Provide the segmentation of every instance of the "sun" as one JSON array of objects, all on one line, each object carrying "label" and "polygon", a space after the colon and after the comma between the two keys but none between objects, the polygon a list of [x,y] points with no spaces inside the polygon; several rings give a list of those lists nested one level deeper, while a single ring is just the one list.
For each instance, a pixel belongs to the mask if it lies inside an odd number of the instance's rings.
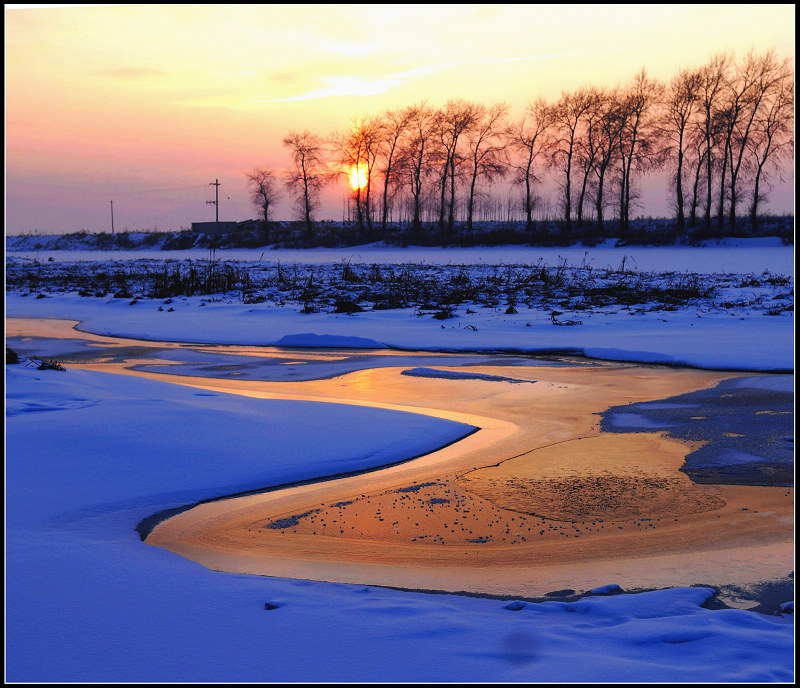
[{"label": "sun", "polygon": [[357,190],[365,187],[368,182],[366,170],[360,167],[353,166],[351,172],[350,179],[350,183],[354,190]]}]

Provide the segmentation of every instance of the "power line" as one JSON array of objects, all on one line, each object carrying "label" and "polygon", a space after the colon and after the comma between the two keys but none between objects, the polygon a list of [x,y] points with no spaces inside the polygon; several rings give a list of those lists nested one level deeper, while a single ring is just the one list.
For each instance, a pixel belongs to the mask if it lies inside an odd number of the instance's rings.
[{"label": "power line", "polygon": [[215,205],[216,213],[216,222],[219,223],[219,188],[220,184],[217,178],[214,182],[208,184],[215,187],[215,201],[206,201],[207,204],[211,204]]}]

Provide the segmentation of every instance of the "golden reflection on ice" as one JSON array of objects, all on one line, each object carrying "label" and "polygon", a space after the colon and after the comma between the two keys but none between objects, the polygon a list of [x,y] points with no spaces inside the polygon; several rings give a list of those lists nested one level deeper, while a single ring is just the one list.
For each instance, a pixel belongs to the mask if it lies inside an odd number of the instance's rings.
[{"label": "golden reflection on ice", "polygon": [[[274,382],[175,376],[130,370],[137,361],[107,363],[98,360],[75,367],[167,380],[177,384],[259,398],[320,401],[415,412],[466,423],[481,429],[459,442],[400,465],[342,479],[203,504],[158,524],[146,540],[215,569],[246,573],[416,588],[536,596],[560,587],[584,590],[613,582],[628,588],[702,584],[748,584],[784,577],[793,569],[793,488],[694,484],[680,469],[686,454],[694,448],[658,432],[600,433],[598,414],[612,406],[666,398],[708,387],[738,374],[614,363],[558,367],[502,366],[494,355],[483,365],[469,366],[468,372],[510,378],[524,382],[403,375],[409,366],[367,368],[328,379]],[[282,358],[285,366],[357,356],[410,356],[404,351],[336,352],[140,342],[136,344]],[[6,322],[9,334],[93,339],[107,346],[130,346],[133,341],[79,334],[64,322]],[[444,354],[437,370],[456,372],[466,369],[449,366]]]}]

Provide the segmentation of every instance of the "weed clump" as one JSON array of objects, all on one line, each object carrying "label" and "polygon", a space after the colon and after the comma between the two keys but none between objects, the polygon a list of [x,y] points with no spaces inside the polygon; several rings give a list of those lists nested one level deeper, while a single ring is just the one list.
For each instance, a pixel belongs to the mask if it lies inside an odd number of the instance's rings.
[{"label": "weed clump", "polygon": [[40,360],[32,359],[32,363],[36,366],[36,369],[41,371],[48,370],[64,371],[67,369],[57,361],[53,360]]}]

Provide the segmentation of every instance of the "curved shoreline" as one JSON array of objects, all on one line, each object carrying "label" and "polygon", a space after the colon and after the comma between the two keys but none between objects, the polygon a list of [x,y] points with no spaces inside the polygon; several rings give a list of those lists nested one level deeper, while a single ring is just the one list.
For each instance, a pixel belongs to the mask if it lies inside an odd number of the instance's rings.
[{"label": "curved shoreline", "polygon": [[134,528],[144,542],[155,527],[164,521],[196,507],[205,504],[255,495],[261,495],[301,486],[310,485],[366,474],[404,464],[441,450],[460,441],[481,430],[481,428],[476,427],[461,436],[433,449],[413,456],[370,468],[344,472],[327,475],[265,487],[252,489],[205,499],[179,507],[175,507],[158,512],[141,520]]},{"label": "curved shoreline", "polygon": [[107,339],[113,339],[167,346],[207,347],[252,348],[257,347],[277,350],[358,352],[373,351],[385,354],[424,353],[435,355],[473,355],[484,356],[501,355],[538,357],[559,356],[582,358],[589,362],[597,362],[717,372],[724,373],[779,374],[794,374],[794,367],[779,366],[768,368],[716,365],[711,367],[684,361],[647,360],[646,358],[602,357],[585,353],[588,347],[553,346],[535,347],[488,346],[459,348],[434,346],[420,347],[406,347],[375,342],[381,346],[377,348],[363,348],[332,344],[316,347],[257,342],[253,343],[221,343],[214,341],[203,341],[149,338],[139,336],[112,334],[101,334],[78,326],[86,321],[53,317],[32,318],[12,316],[6,318],[7,322],[16,320],[69,322],[73,323],[72,330],[86,336]]},{"label": "curved shoreline", "polygon": [[[147,544],[164,547],[213,569],[255,574],[409,588],[496,594],[538,598],[551,589],[567,587],[584,590],[611,582],[627,582],[626,587],[645,588],[695,584],[699,579],[715,585],[749,584],[785,576],[792,568],[791,526],[782,521],[792,510],[792,500],[770,488],[739,488],[723,486],[692,486],[699,507],[683,506],[679,526],[663,523],[649,534],[646,547],[631,530],[657,518],[624,519],[625,534],[595,535],[592,542],[561,542],[504,544],[474,539],[479,544],[412,543],[412,531],[398,539],[359,509],[370,501],[375,514],[395,513],[403,486],[432,480],[437,483],[425,497],[432,503],[451,501],[454,487],[463,488],[464,475],[539,458],[552,447],[574,451],[584,439],[594,443],[601,434],[580,431],[555,442],[514,445],[522,451],[511,451],[507,438],[499,443],[506,451],[476,464],[468,449],[441,458],[439,466],[396,477],[378,470],[363,480],[339,482],[332,491],[313,486],[201,507],[164,522],[151,533]],[[650,434],[633,437],[610,438],[629,456],[654,442],[672,466],[668,474],[677,473],[687,451],[685,443]],[[362,532],[354,537],[313,531],[309,514],[342,517],[343,527]],[[779,506],[778,516],[744,520],[741,504],[750,504],[756,514],[774,501]],[[714,518],[726,520],[713,523],[712,528],[732,528],[735,532],[717,541],[706,522]],[[294,514],[302,517],[295,528],[279,531],[268,524],[280,523]],[[458,514],[440,517],[430,534],[437,533]],[[623,484],[637,488],[639,477],[622,473]],[[542,461],[528,461],[528,467],[514,467],[518,477]],[[353,504],[351,514],[331,508],[345,502]],[[552,525],[559,520],[547,513],[543,519]],[[506,511],[533,517],[535,511]],[[665,486],[685,484],[670,477]],[[469,496],[474,504],[477,498],[474,489]],[[661,471],[652,480],[665,480]],[[753,561],[768,562],[759,569]],[[546,485],[539,476],[534,484]],[[659,522],[667,512],[658,512]],[[530,570],[532,560],[540,562]]]},{"label": "curved shoreline", "polygon": [[[147,377],[214,391],[257,397],[343,403],[424,413],[481,427],[460,440],[410,461],[364,473],[272,488],[269,492],[211,499],[173,511],[145,526],[148,544],[164,547],[213,569],[285,577],[538,599],[555,588],[585,590],[613,582],[635,589],[691,585],[701,580],[719,586],[783,578],[793,567],[791,490],[779,495],[774,488],[724,488],[694,485],[673,526],[663,518],[675,502],[663,497],[684,492],[689,483],[675,482],[688,445],[653,433],[615,438],[613,452],[604,451],[596,414],[616,405],[660,399],[709,387],[735,374],[653,364],[610,364],[572,367],[514,367],[515,379],[531,378],[540,384],[520,385],[482,379],[415,378],[401,375],[402,368],[390,367],[361,370],[333,378],[295,382],[256,382],[143,374],[113,363],[75,367]],[[581,492],[603,497],[591,484],[598,471],[616,476],[623,491],[631,494],[648,509],[659,508],[658,521],[632,510],[621,522],[620,533],[611,532],[608,516],[604,532],[569,533],[552,509],[567,487],[563,467],[570,466]],[[426,532],[409,531],[410,522],[397,523],[401,532],[388,531],[382,517],[399,504],[403,486],[429,483],[428,503],[411,512],[420,515],[432,502],[440,511]],[[312,518],[322,518],[323,510],[303,520],[297,533],[263,527],[282,517],[335,507],[352,497],[352,511],[342,515],[353,536],[328,532],[313,534]],[[482,535],[454,542],[436,541],[467,502],[492,511],[480,527],[489,527]],[[553,526],[541,540],[509,543],[494,522],[499,512],[507,525],[512,513]],[[602,503],[596,499],[580,506],[590,510],[573,521],[587,527]],[[506,370],[495,362],[469,368],[488,377]],[[508,510],[512,505],[542,492],[545,503]],[[372,515],[356,511],[372,499]],[[518,485],[504,497],[497,485]],[[733,533],[720,538],[721,525]],[[413,542],[420,534],[429,540]]]}]

